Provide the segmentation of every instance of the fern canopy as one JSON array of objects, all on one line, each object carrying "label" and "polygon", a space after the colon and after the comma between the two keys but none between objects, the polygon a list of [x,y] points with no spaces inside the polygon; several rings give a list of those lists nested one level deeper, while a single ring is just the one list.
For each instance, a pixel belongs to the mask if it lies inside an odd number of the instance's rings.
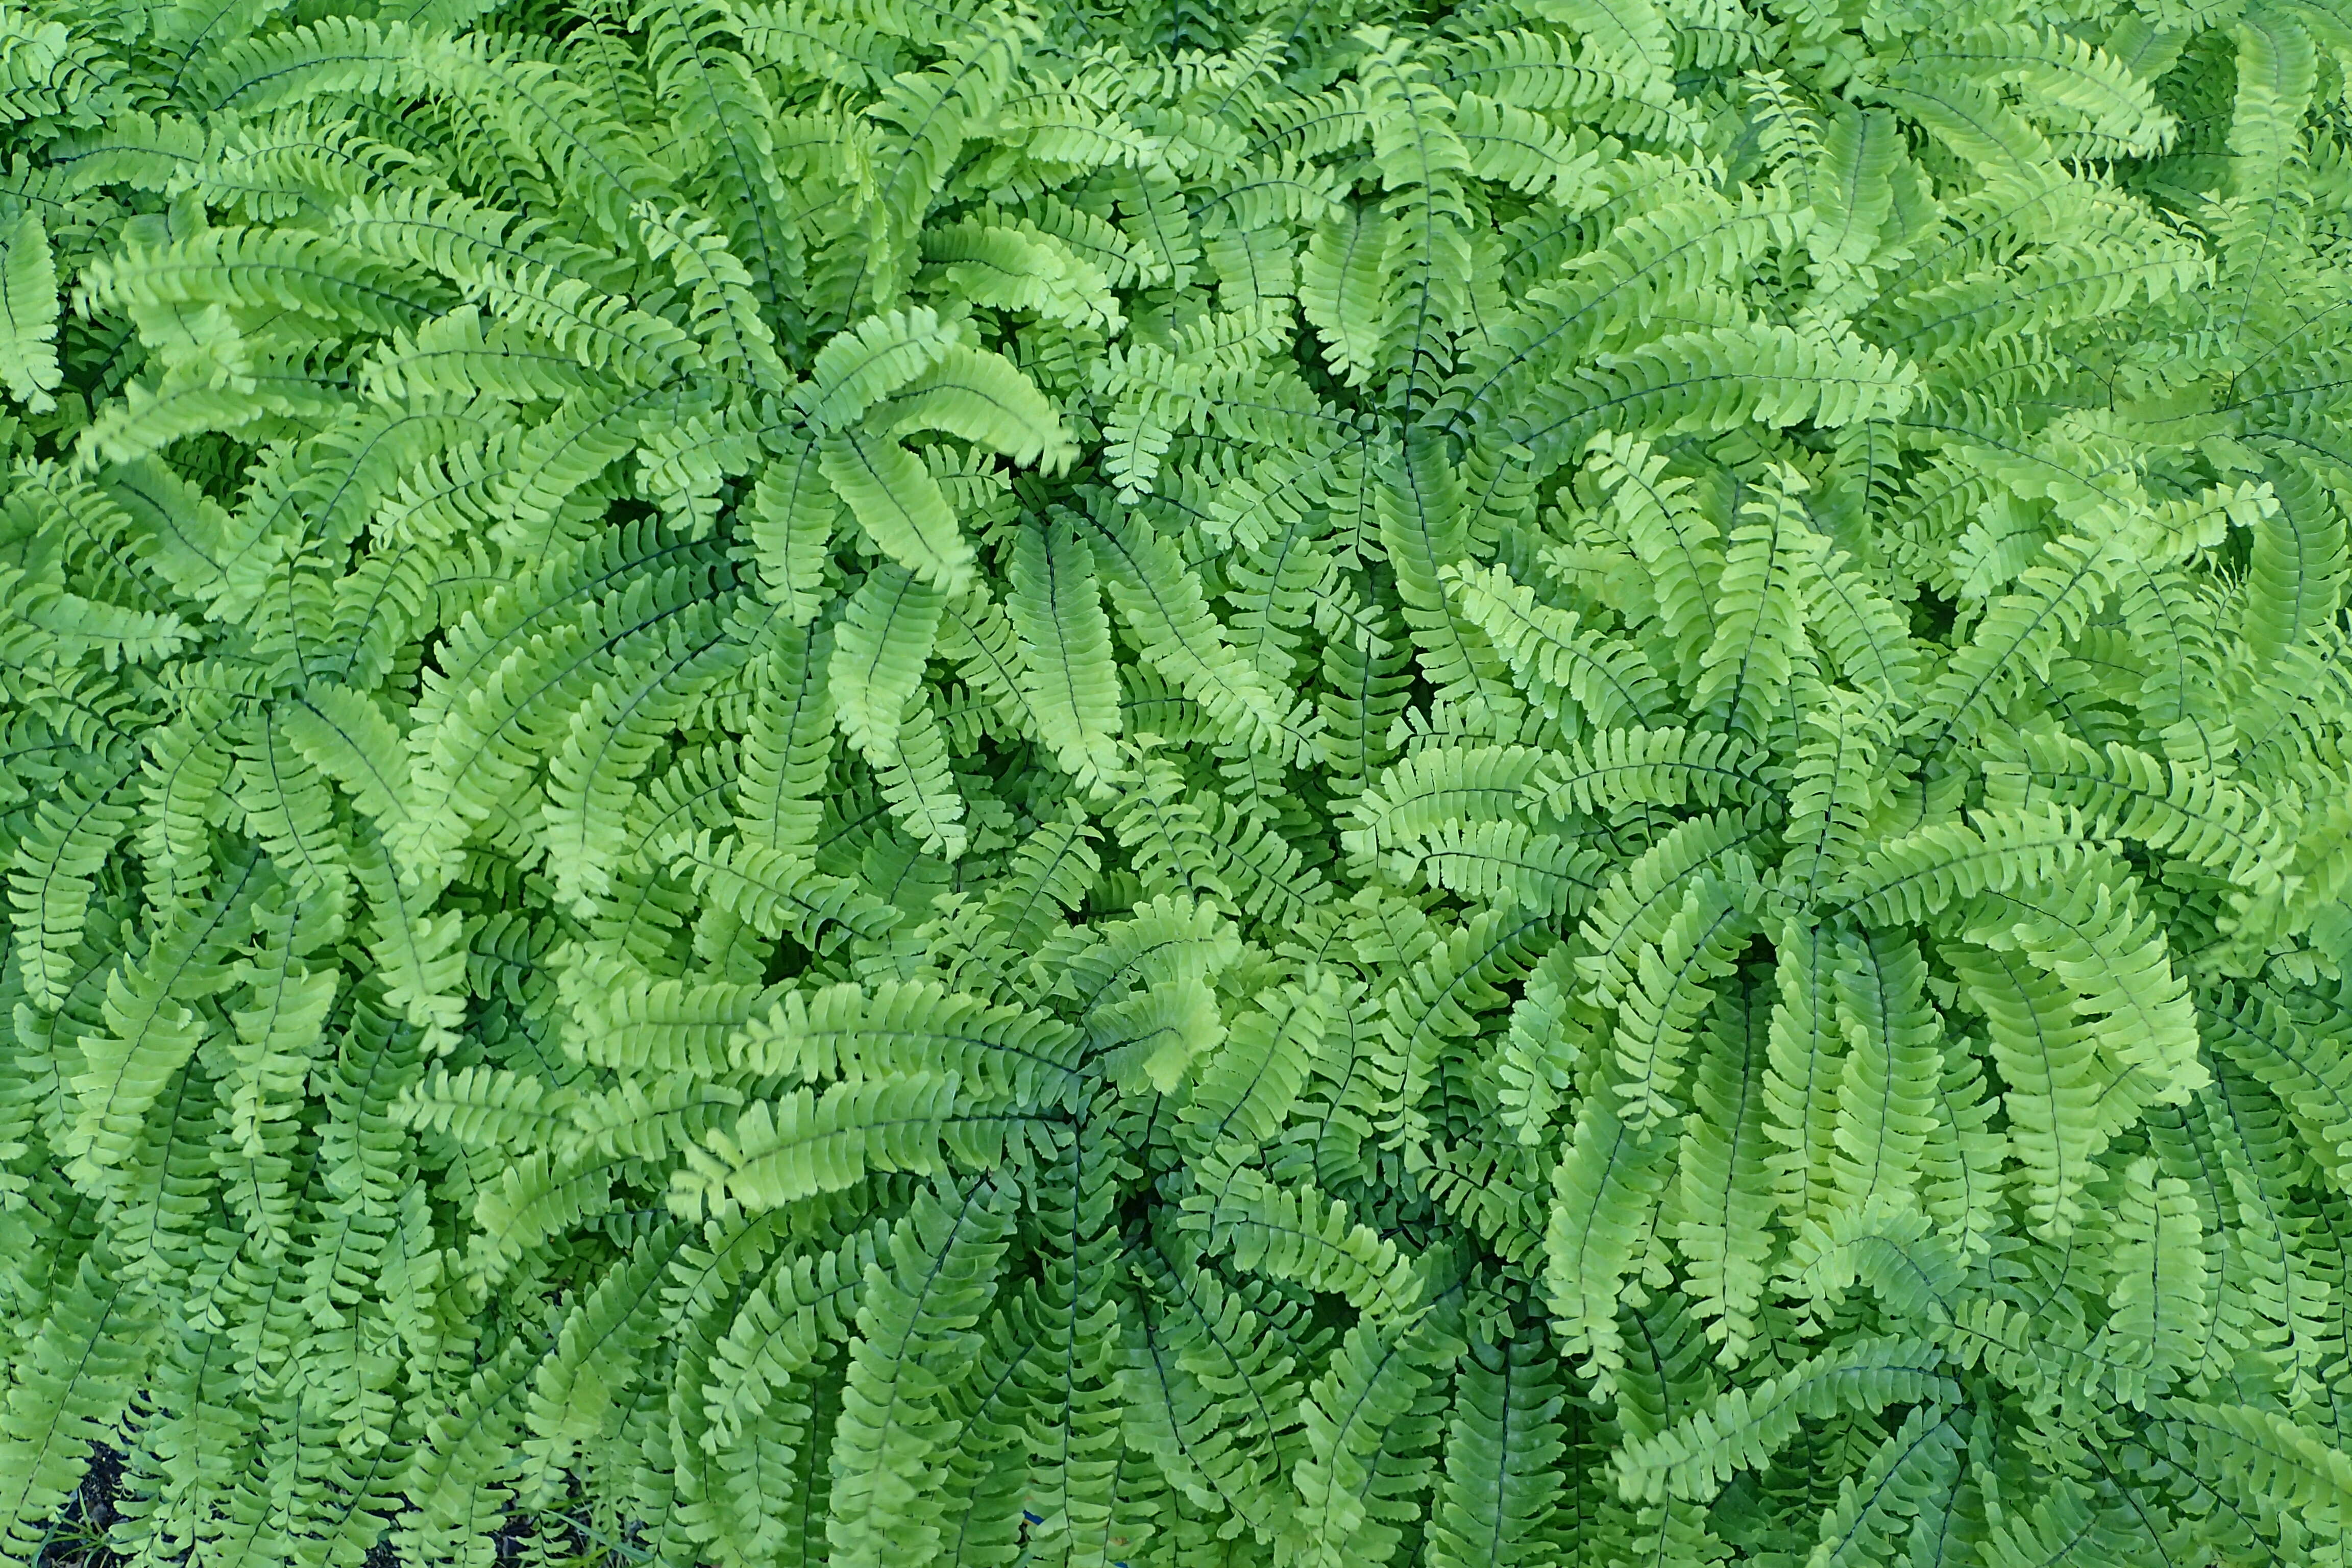
[{"label": "fern canopy", "polygon": [[2330,0],[1485,0],[1468,5],[1081,0],[17,0],[0,28],[0,1568],[102,1552],[142,1568],[1699,1568],[2347,1563],[2352,1441],[2352,14]]}]

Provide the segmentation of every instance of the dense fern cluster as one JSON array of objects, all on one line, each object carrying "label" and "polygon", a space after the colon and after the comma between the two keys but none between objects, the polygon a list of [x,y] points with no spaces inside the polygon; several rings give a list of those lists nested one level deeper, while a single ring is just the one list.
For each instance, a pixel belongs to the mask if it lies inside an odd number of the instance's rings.
[{"label": "dense fern cluster", "polygon": [[1,8],[0,835],[10,923],[0,995],[0,1564],[34,1564],[101,1446],[122,1465],[111,1548],[140,1568],[578,1561],[696,1565],[1964,1565],[2352,1562],[2352,632],[2344,615],[2352,457],[2352,12],[2339,0],[1486,0],[1425,10],[1328,0],[10,0]]}]

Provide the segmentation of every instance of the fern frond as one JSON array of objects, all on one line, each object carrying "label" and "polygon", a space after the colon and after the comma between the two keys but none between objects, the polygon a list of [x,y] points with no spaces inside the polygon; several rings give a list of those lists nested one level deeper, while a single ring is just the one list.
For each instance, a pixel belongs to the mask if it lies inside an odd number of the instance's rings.
[{"label": "fern frond", "polygon": [[775,1394],[824,1352],[828,1342],[845,1339],[890,1232],[886,1224],[862,1229],[837,1248],[785,1260],[745,1299],[712,1352],[709,1380],[699,1391],[709,1426],[701,1441],[715,1452],[762,1417]]},{"label": "fern frond", "polygon": [[2095,837],[2130,839],[2200,867],[2252,893],[2274,885],[2289,852],[2280,829],[2260,804],[2229,783],[2184,760],[2163,760],[2116,741],[2098,750],[2071,736],[2048,732],[2024,733],[2022,763],[2012,775],[2005,768],[1989,779],[1988,802],[2001,788],[2001,806],[2021,806],[2037,795],[2083,811],[2086,828]]},{"label": "fern frond", "polygon": [[1979,812],[1971,823],[1940,823],[1882,843],[1864,853],[1833,894],[1865,919],[1885,923],[1919,923],[1966,898],[2020,885],[2060,886],[2084,865],[2089,852],[2078,816],[2055,804],[2008,813]]},{"label": "fern frond", "polygon": [[1595,1006],[1613,1006],[1635,981],[1636,956],[1643,944],[1660,942],[1681,906],[1686,892],[1716,866],[1738,872],[1744,858],[1743,847],[1765,831],[1762,808],[1741,813],[1725,809],[1679,824],[1609,879],[1578,931],[1585,951],[1575,961]]},{"label": "fern frond", "polygon": [[1823,701],[1808,706],[1801,717],[1801,740],[1790,785],[1790,820],[1782,832],[1790,846],[1780,867],[1782,883],[1800,902],[1809,905],[1858,857],[1879,799],[1881,756],[1891,740],[1881,702],[1838,689],[1829,689]]},{"label": "fern frond", "polygon": [[1718,806],[1727,798],[1741,802],[1756,795],[1759,760],[1752,747],[1728,732],[1692,732],[1677,727],[1654,729],[1604,729],[1586,741],[1573,742],[1561,758],[1544,758],[1538,771],[1523,785],[1523,799],[1540,799],[1556,816],[1611,816],[1632,806]]},{"label": "fern frond", "polygon": [[2317,1434],[2277,1413],[2244,1405],[2175,1401],[2165,1406],[2164,1422],[2196,1458],[2195,1471],[2202,1475],[2232,1478],[2230,1484],[2249,1495],[2284,1498],[2298,1508],[2317,1511],[2341,1508],[2352,1492],[2352,1460]]},{"label": "fern frond", "polygon": [[1310,1385],[1303,1401],[1306,1450],[1293,1473],[1298,1500],[1287,1537],[1300,1562],[1322,1565],[1387,1555],[1400,1538],[1389,1500],[1427,1482],[1427,1461],[1397,1463],[1426,1447],[1435,1421],[1422,1415],[1416,1396],[1432,1381],[1427,1368],[1453,1358],[1442,1319],[1433,1313],[1413,1327],[1367,1320],[1348,1331],[1324,1375]]},{"label": "fern frond", "polygon": [[2021,961],[2023,955],[1948,946],[1943,952],[1976,1009],[1988,1019],[1993,1059],[2010,1088],[2004,1098],[2010,1123],[2009,1137],[2026,1182],[2031,1211],[2037,1223],[2063,1232],[2080,1212],[2076,1195],[2092,1174],[2094,1159],[2134,1113],[2110,1096],[2118,1074],[2097,1059],[2061,983]]},{"label": "fern frond", "polygon": [[249,929],[250,905],[259,879],[249,858],[218,880],[205,901],[184,906],[142,953],[128,954],[107,973],[100,1027],[82,1037],[83,1070],[74,1076],[75,1118],[58,1145],[79,1181],[100,1194],[112,1190],[142,1130],[147,1113],[213,1027],[210,1018],[187,1004],[201,1004],[231,984],[230,952]]},{"label": "fern frond", "polygon": [[1303,702],[1291,702],[1234,649],[1210,612],[1196,574],[1183,566],[1166,541],[1138,514],[1120,520],[1090,519],[1094,536],[1102,542],[1094,557],[1115,605],[1139,642],[1145,658],[1177,684],[1224,731],[1276,757],[1296,757],[1312,734],[1311,710]]},{"label": "fern frond", "polygon": [[1717,998],[1712,984],[1733,973],[1737,954],[1754,927],[1748,911],[1719,879],[1702,876],[1686,889],[1678,910],[1654,942],[1644,943],[1633,963],[1633,982],[1622,1001],[1613,1037],[1619,1076],[1613,1089],[1622,1101],[1618,1115],[1633,1133],[1645,1136],[1662,1123],[1679,1119],[1682,1108],[1675,1095],[1682,1076],[1683,1056],[1700,1019]]},{"label": "fern frond", "polygon": [[1843,1568],[1847,1564],[1886,1560],[1899,1534],[1913,1537],[1935,1528],[1931,1511],[1936,1495],[1950,1486],[1958,1468],[1961,1437],[1948,1412],[1924,1406],[1913,1410],[1895,1432],[1887,1436],[1858,1476],[1841,1481],[1837,1504],[1822,1517],[1821,1537],[1807,1563],[1810,1568]]},{"label": "fern frond", "polygon": [[1316,1055],[1336,996],[1336,986],[1327,975],[1313,991],[1295,986],[1264,998],[1231,1027],[1213,1063],[1199,1076],[1190,1102],[1180,1114],[1181,1136],[1201,1157],[1230,1141],[1244,1146],[1264,1145],[1281,1127],[1306,1079],[1309,1060]]},{"label": "fern frond", "polygon": [[1507,661],[1519,689],[1546,710],[1559,715],[1579,711],[1595,729],[1606,729],[1628,720],[1644,725],[1666,708],[1664,685],[1639,649],[1601,631],[1581,630],[1576,613],[1538,604],[1532,589],[1514,582],[1502,567],[1475,570],[1447,566],[1440,575],[1466,621],[1486,635]]},{"label": "fern frond", "polygon": [[751,1020],[729,1042],[729,1059],[761,1074],[806,1081],[835,1078],[887,1082],[900,1075],[944,1070],[960,1079],[969,1098],[1029,1108],[1073,1107],[1082,1089],[1076,1061],[1081,1038],[1070,1026],[1047,1016],[943,990],[933,982],[883,982],[870,990],[849,983],[807,994],[789,992],[764,1018]]},{"label": "fern frond", "polygon": [[925,1561],[940,1535],[940,1525],[921,1506],[928,1463],[952,1432],[951,1416],[941,1402],[970,1370],[976,1337],[971,1333],[994,1293],[1015,1193],[1009,1184],[990,1179],[959,1189],[924,1190],[889,1237],[887,1261],[874,1264],[858,1310],[835,1440],[835,1465],[825,1528],[833,1562],[847,1564],[890,1564]]},{"label": "fern frond", "polygon": [[883,566],[871,573],[853,596],[836,633],[827,668],[827,689],[842,733],[871,757],[886,758],[893,753],[906,706],[917,694],[924,661],[929,653],[946,595],[903,567]]},{"label": "fern frond", "polygon": [[80,942],[97,876],[116,844],[131,826],[132,812],[113,800],[113,789],[85,795],[68,795],[38,805],[31,830],[18,838],[11,862],[9,886],[17,967],[27,994],[36,1004],[53,1010],[63,1000],[63,987],[71,971],[73,948]]},{"label": "fern frond", "polygon": [[754,930],[770,936],[788,932],[805,944],[838,940],[833,927],[865,937],[878,937],[899,919],[899,911],[845,879],[819,872],[808,858],[730,837],[718,838],[706,828],[688,838],[675,839],[657,851],[659,858],[690,877],[698,891],[719,903]]},{"label": "fern frond", "polygon": [[1745,1358],[1755,1327],[1772,1238],[1768,1225],[1773,1205],[1766,1162],[1767,1017],[1753,1002],[1717,1001],[1707,1022],[1708,1048],[1693,1083],[1694,1114],[1685,1120],[1677,1161],[1677,1186],[1670,1198],[1675,1243],[1686,1260],[1688,1284],[1709,1341],[1720,1344],[1717,1361],[1731,1365]]},{"label": "fern frond", "polygon": [[1874,1412],[1890,1404],[1927,1400],[1955,1403],[1958,1387],[1941,1373],[1944,1356],[1922,1340],[1871,1336],[1808,1360],[1754,1388],[1735,1388],[1669,1428],[1622,1449],[1615,1467],[1621,1489],[1629,1499],[1656,1500],[1669,1495],[1696,1500],[1709,1500],[1738,1472],[1762,1465],[1796,1434],[1801,1418],[1826,1416],[1849,1408]]},{"label": "fern frond", "polygon": [[2153,918],[2141,912],[2132,881],[2111,887],[2105,879],[2091,876],[2052,896],[2023,890],[1985,894],[1969,912],[1969,937],[1998,949],[2027,952],[2041,970],[2060,979],[2076,993],[2076,1014],[2093,1020],[2093,1035],[2152,1100],[2176,1104],[2210,1080],[2199,1058],[2199,1037],[2186,984],[2172,973],[2167,941]]},{"label": "fern frond", "polygon": [[785,853],[812,851],[822,826],[824,789],[834,749],[835,720],[829,684],[832,641],[828,632],[814,627],[778,637],[772,651],[760,664],[744,747],[742,773],[733,782],[736,828],[746,841]]},{"label": "fern frond", "polygon": [[1521,797],[1538,780],[1546,753],[1533,748],[1515,746],[1430,746],[1414,752],[1374,776],[1350,805],[1357,826],[1342,834],[1340,842],[1351,854],[1368,859],[1386,851],[1402,847],[1451,823],[1483,824],[1507,821],[1518,808]]},{"label": "fern frond", "polygon": [[326,321],[341,320],[381,333],[416,326],[436,310],[436,292],[331,236],[281,229],[224,227],[95,263],[81,284],[82,295],[92,306],[134,311],[167,311],[175,308],[217,306],[253,311],[289,311]]},{"label": "fern frond", "polygon": [[29,1564],[38,1562],[56,1513],[80,1484],[94,1444],[104,1440],[128,1404],[152,1351],[153,1325],[146,1300],[108,1277],[104,1257],[85,1252],[75,1261],[71,1279],[50,1300],[38,1325],[12,1357],[14,1370],[0,1415],[0,1510],[5,1510],[5,1548],[10,1562]]},{"label": "fern frond", "polygon": [[1724,565],[1717,584],[1714,637],[1699,654],[1693,704],[1713,726],[1754,738],[1761,738],[1788,690],[1794,664],[1808,646],[1803,639],[1803,608],[1810,586],[1820,574],[1822,545],[1802,517],[1801,499],[1805,481],[1792,470],[1776,468],[1763,497],[1742,510],[1752,521],[1733,529],[1727,542]]},{"label": "fern frond", "polygon": [[37,414],[55,406],[54,395],[63,381],[55,342],[59,312],[59,293],[48,237],[37,212],[28,206],[18,214],[0,237],[0,312],[5,314],[5,332],[0,332],[0,381],[5,381],[11,396]]},{"label": "fern frond", "polygon": [[1185,1201],[1180,1224],[1202,1234],[1210,1245],[1232,1251],[1236,1268],[1343,1297],[1371,1319],[1394,1319],[1410,1311],[1421,1298],[1423,1284],[1410,1260],[1367,1226],[1349,1222],[1345,1204],[1306,1188],[1276,1188],[1255,1168],[1209,1165],[1213,1179]]},{"label": "fern frond", "polygon": [[1529,398],[1530,409],[1507,422],[1508,437],[1543,457],[1580,451],[1605,424],[1624,420],[1657,436],[1736,429],[1751,421],[1781,428],[1805,420],[1829,428],[1901,414],[1913,398],[1917,372],[1906,361],[1853,340],[1807,334],[1787,326],[1751,325],[1675,333],[1622,352],[1605,352],[1588,368]]},{"label": "fern frond", "polygon": [[951,501],[919,456],[896,441],[870,431],[852,428],[825,434],[818,442],[820,468],[868,536],[894,561],[929,585],[952,597],[971,585],[974,555],[970,542],[963,537]]},{"label": "fern frond", "polygon": [[1838,1024],[1848,1046],[1837,1093],[1834,1182],[1842,1205],[1863,1212],[1875,1205],[1899,1208],[1908,1201],[1924,1146],[1934,1127],[1933,1110],[1941,1082],[1940,1025],[1926,996],[1927,966],[1916,944],[1876,931],[1865,937],[1843,936],[1834,984]]},{"label": "fern frond", "polygon": [[691,1220],[725,1201],[754,1213],[851,1186],[871,1169],[935,1175],[946,1168],[937,1151],[943,1129],[955,1112],[958,1081],[953,1074],[910,1073],[895,1079],[836,1083],[819,1097],[805,1088],[774,1103],[756,1101],[728,1129],[709,1133],[703,1150],[688,1149],[687,1165],[674,1173],[668,1195],[673,1210]]},{"label": "fern frond", "polygon": [[1105,780],[1120,771],[1115,742],[1123,727],[1108,622],[1102,609],[1091,552],[1066,522],[1057,521],[1048,530],[1024,529],[1015,538],[1007,607],[1025,656],[1022,690],[1060,765],[1086,786]]},{"label": "fern frond", "polygon": [[1689,477],[1665,475],[1666,459],[1643,440],[1604,433],[1594,436],[1587,453],[1587,470],[1608,499],[1622,532],[1649,575],[1665,640],[1674,648],[1681,681],[1685,685],[1696,679],[1699,657],[1716,637],[1714,605],[1724,562],[1717,526],[1698,503]]},{"label": "fern frond", "polygon": [[1614,1103],[1620,1097],[1605,1089],[1585,1096],[1563,1157],[1554,1173],[1552,1200],[1545,1237],[1545,1299],[1550,1309],[1555,1336],[1564,1354],[1581,1355],[1583,1369],[1601,1389],[1612,1389],[1625,1360],[1618,1306],[1639,1240],[1664,1193],[1672,1142],[1663,1134],[1643,1139],[1621,1121]]},{"label": "fern frond", "polygon": [[1532,1334],[1498,1347],[1475,1342],[1457,1373],[1453,1416],[1447,1431],[1445,1468],[1431,1524],[1431,1561],[1441,1568],[1523,1562],[1543,1548],[1547,1528],[1564,1486],[1555,1465],[1564,1447],[1558,1416],[1566,1401]]}]

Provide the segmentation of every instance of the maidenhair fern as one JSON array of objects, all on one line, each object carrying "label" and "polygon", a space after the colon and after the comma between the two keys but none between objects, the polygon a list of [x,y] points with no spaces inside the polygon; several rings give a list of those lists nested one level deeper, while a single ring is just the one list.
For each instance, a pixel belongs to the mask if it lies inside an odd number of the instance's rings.
[{"label": "maidenhair fern", "polygon": [[141,1568],[631,1563],[1536,1568],[2345,1563],[2352,1549],[2352,13],[2331,0],[1508,0],[1380,8],[1342,0],[428,0],[414,5],[28,0],[0,9],[0,1563],[36,1568],[112,1477],[106,1545]]}]

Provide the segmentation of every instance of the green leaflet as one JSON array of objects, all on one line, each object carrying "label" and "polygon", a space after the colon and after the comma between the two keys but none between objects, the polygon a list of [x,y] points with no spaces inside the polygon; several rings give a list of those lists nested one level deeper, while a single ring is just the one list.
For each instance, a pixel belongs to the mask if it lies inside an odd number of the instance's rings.
[{"label": "green leaflet", "polygon": [[892,558],[927,583],[950,593],[960,592],[970,584],[973,555],[946,493],[918,456],[899,444],[860,432],[828,433],[819,443],[821,470],[871,539]]},{"label": "green leaflet", "polygon": [[955,1427],[955,1413],[940,1398],[972,1370],[973,1328],[993,1295],[1014,1191],[1003,1183],[984,1181],[967,1192],[922,1193],[889,1240],[889,1261],[870,1266],[868,1288],[859,1307],[835,1446],[836,1469],[826,1527],[834,1562],[889,1563],[926,1561],[940,1534],[940,1521],[919,1504],[929,1458]]},{"label": "green leaflet", "polygon": [[828,689],[842,733],[869,756],[894,755],[906,706],[916,694],[939,622],[944,596],[901,569],[884,566],[869,576],[853,597],[844,616],[827,668]]},{"label": "green leaflet", "polygon": [[1119,770],[1116,742],[1123,724],[1116,668],[1090,551],[1067,523],[1057,521],[1049,530],[1024,529],[1015,537],[1006,605],[1024,655],[1021,691],[1058,764],[1088,787]]},{"label": "green leaflet", "polygon": [[37,212],[28,206],[16,215],[0,238],[0,310],[5,310],[5,340],[0,340],[0,380],[5,380],[11,395],[37,414],[51,408],[62,377],[55,343],[58,314],[58,279],[49,241]]},{"label": "green leaflet", "polygon": [[1432,1561],[1442,1565],[1539,1562],[1553,1543],[1547,1536],[1563,1479],[1556,1467],[1562,1450],[1558,1415],[1562,1403],[1558,1377],[1538,1358],[1536,1336],[1530,1334],[1500,1347],[1476,1343],[1461,1363],[1447,1441],[1448,1462],[1433,1514]]},{"label": "green leaflet", "polygon": [[1765,1113],[1768,1020],[1758,1004],[1763,994],[1759,987],[1744,1005],[1717,1002],[1708,1021],[1707,1052],[1698,1066],[1677,1160],[1677,1188],[1670,1196],[1674,1238],[1686,1261],[1687,1293],[1706,1323],[1706,1336],[1721,1344],[1717,1359],[1731,1364],[1743,1358],[1753,1335],[1772,1240],[1773,1190],[1766,1164]]},{"label": "green leaflet", "polygon": [[1663,1189],[1669,1144],[1664,1133],[1652,1134],[1646,1141],[1624,1124],[1603,1093],[1587,1096],[1553,1180],[1554,1189],[1545,1239],[1547,1296],[1558,1341],[1569,1353],[1583,1352],[1587,1373],[1602,1389],[1612,1388],[1625,1354],[1618,1320],[1619,1296],[1633,1260],[1633,1252]]},{"label": "green leaflet", "polygon": [[1715,636],[1698,657],[1698,679],[1691,700],[1713,728],[1757,736],[1764,713],[1778,707],[1796,663],[1804,651],[1800,632],[1801,601],[1819,569],[1820,542],[1801,519],[1801,478],[1777,468],[1767,477],[1761,499],[1740,509],[1748,521],[1733,529],[1727,540],[1724,566],[1717,581]]},{"label": "green leaflet", "polygon": [[1837,1505],[1823,1515],[1822,1534],[1809,1560],[1811,1568],[1843,1568],[1843,1564],[1888,1560],[1895,1552],[1897,1538],[1909,1545],[1913,1561],[1939,1550],[1936,1536],[1957,1470],[1961,1439],[1948,1413],[1923,1406],[1915,1409],[1856,1476],[1841,1482]]},{"label": "green leaflet", "polygon": [[1906,0],[1515,0],[1477,7],[758,0],[185,6],[32,0],[0,19],[0,1568],[84,1550],[102,1474],[124,1568],[478,1568],[622,1557],[663,1568],[1654,1568],[2336,1563],[2352,1482],[2352,737],[2347,258],[2352,25],[2305,0],[1928,7]]},{"label": "green leaflet", "polygon": [[1859,1337],[1845,1346],[1820,1354],[1752,1388],[1735,1388],[1672,1426],[1621,1451],[1617,1477],[1628,1499],[1672,1495],[1699,1501],[1711,1498],[1736,1472],[1759,1465],[1796,1434],[1801,1415],[1825,1416],[1848,1406],[1874,1411],[1897,1400],[1953,1399],[1958,1387],[1937,1373],[1943,1357],[1926,1343],[1896,1338]]}]

